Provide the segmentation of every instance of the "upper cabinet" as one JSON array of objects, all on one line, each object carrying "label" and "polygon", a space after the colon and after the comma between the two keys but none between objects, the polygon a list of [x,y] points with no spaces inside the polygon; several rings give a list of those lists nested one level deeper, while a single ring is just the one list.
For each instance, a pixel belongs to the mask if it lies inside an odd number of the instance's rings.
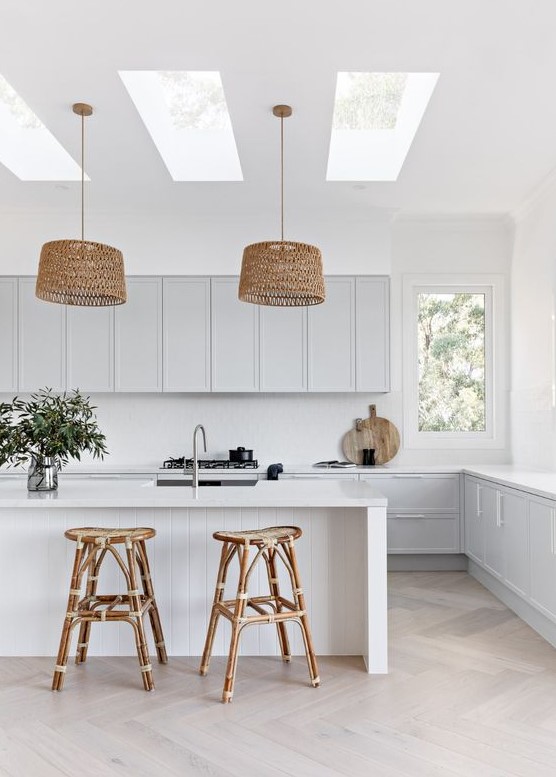
[{"label": "upper cabinet", "polygon": [[388,278],[379,276],[356,277],[356,323],[355,327],[356,337],[356,391],[385,392],[390,390],[389,306],[390,294]]},{"label": "upper cabinet", "polygon": [[309,307],[308,312],[308,390],[313,391],[347,392],[355,390],[355,279],[351,277],[327,277],[326,282],[326,299],[323,304]]},{"label": "upper cabinet", "polygon": [[262,306],[259,311],[260,319],[260,390],[267,392],[301,392],[307,390],[307,307],[286,307]]},{"label": "upper cabinet", "polygon": [[173,277],[127,277],[128,302],[116,307],[73,307],[43,302],[35,298],[35,278],[0,278],[0,355],[3,367],[0,373],[0,391],[33,391],[46,386],[55,390],[76,389],[93,392],[364,392],[389,391],[389,280],[384,276],[332,277],[326,278],[326,300],[322,305],[305,307],[256,306],[238,300],[238,277]]},{"label": "upper cabinet", "polygon": [[203,392],[210,391],[210,279],[190,277],[163,278],[163,391],[168,392]]},{"label": "upper cabinet", "polygon": [[67,379],[66,384],[68,389],[81,389],[97,392],[108,392],[114,390],[114,307],[93,307],[67,306]]},{"label": "upper cabinet", "polygon": [[5,392],[17,391],[18,382],[17,377],[17,357],[18,353],[17,340],[18,279],[5,277],[0,279],[0,391]]},{"label": "upper cabinet", "polygon": [[253,392],[259,390],[259,309],[257,305],[241,302],[238,298],[238,278],[212,278],[211,283],[212,371],[212,390],[216,392]]},{"label": "upper cabinet", "polygon": [[115,390],[121,392],[158,392],[162,390],[162,279],[157,277],[135,277],[126,279],[128,299],[126,304],[118,306],[115,311]]},{"label": "upper cabinet", "polygon": [[57,391],[66,389],[66,306],[38,300],[35,295],[35,278],[19,278],[19,325],[18,329],[19,351],[18,390],[28,392],[47,387]]}]

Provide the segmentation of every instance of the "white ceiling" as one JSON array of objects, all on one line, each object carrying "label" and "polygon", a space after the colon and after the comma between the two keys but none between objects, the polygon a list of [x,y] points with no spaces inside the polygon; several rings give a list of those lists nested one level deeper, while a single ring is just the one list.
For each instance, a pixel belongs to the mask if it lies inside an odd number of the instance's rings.
[{"label": "white ceiling", "polygon": [[[88,209],[102,211],[159,212],[187,219],[255,219],[257,214],[279,212],[279,121],[270,114],[273,104],[291,103],[295,115],[285,123],[286,185],[286,226],[289,212],[327,219],[364,219],[384,216],[384,212],[497,213],[512,211],[556,165],[556,101],[554,97],[556,5],[553,0],[377,0],[196,0],[0,0],[0,71],[78,162],[80,151],[80,126],[70,107],[76,100],[92,103],[96,113],[87,123]],[[245,178],[244,182],[208,183],[173,183],[116,71],[133,69],[220,70]],[[397,183],[325,182],[336,71],[439,71],[439,81]],[[0,210],[70,211],[79,206],[79,184],[22,182],[0,165]]]}]

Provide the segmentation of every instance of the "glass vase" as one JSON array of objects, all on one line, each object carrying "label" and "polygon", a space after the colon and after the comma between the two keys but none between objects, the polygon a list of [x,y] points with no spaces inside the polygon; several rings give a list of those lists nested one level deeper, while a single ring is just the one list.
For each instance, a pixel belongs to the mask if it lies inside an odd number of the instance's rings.
[{"label": "glass vase", "polygon": [[38,456],[33,456],[30,461],[28,473],[27,487],[29,491],[55,491],[58,487],[58,462],[56,457]]}]

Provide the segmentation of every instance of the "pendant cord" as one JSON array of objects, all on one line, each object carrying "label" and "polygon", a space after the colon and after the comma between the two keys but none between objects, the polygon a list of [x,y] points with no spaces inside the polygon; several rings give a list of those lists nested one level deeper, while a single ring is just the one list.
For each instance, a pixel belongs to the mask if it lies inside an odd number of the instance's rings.
[{"label": "pendant cord", "polygon": [[81,242],[84,243],[84,129],[85,117],[83,113],[81,115]]},{"label": "pendant cord", "polygon": [[284,242],[284,120],[283,116],[280,117],[281,131],[281,241]]}]

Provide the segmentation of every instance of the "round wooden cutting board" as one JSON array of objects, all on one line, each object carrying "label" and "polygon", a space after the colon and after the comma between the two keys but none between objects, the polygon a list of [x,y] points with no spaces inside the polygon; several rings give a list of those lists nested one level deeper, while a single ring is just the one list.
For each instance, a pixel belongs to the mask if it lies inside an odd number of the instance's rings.
[{"label": "round wooden cutting board", "polygon": [[391,460],[398,453],[400,442],[399,433],[395,425],[387,419],[376,416],[376,405],[370,405],[370,417],[366,419],[357,419],[355,428],[345,434],[342,445],[344,454],[347,460],[359,465],[363,464],[363,448],[375,449],[375,464],[383,464]]}]

